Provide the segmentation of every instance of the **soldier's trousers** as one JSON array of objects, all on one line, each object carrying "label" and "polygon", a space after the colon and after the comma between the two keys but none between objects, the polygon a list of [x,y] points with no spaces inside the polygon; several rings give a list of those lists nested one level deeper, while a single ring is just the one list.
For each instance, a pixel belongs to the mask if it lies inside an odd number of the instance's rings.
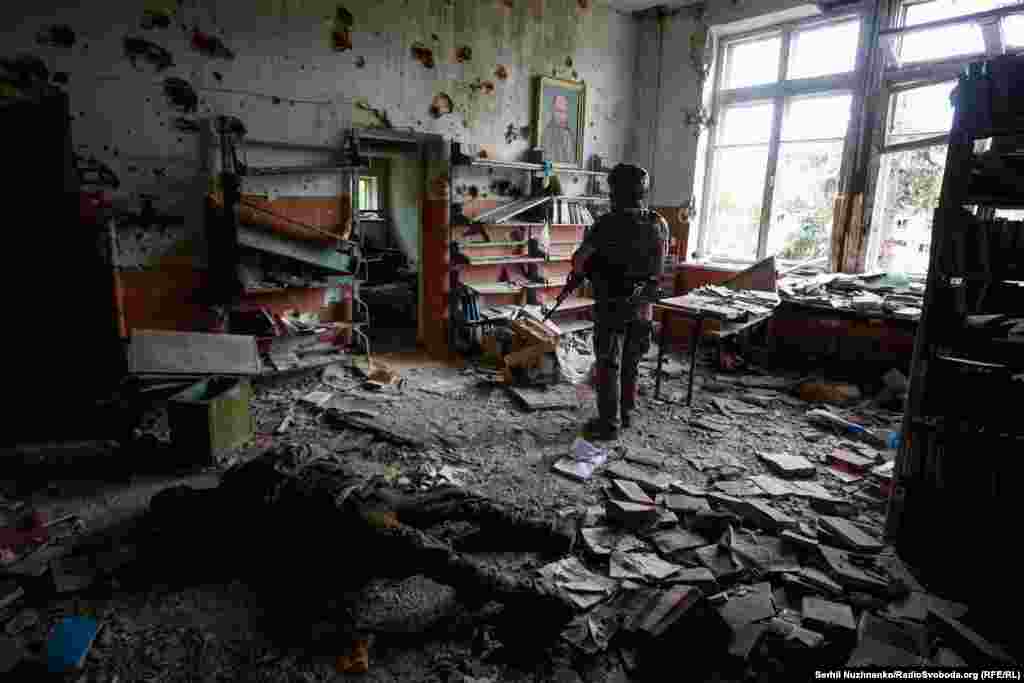
[{"label": "soldier's trousers", "polygon": [[615,311],[602,311],[600,305],[597,310],[597,319],[595,329],[595,350],[596,358],[595,379],[597,386],[599,418],[607,424],[616,427],[620,426],[620,415],[628,415],[633,409],[636,402],[639,362],[650,349],[653,335],[653,325],[650,319],[643,319],[634,315],[625,316],[615,315]]}]

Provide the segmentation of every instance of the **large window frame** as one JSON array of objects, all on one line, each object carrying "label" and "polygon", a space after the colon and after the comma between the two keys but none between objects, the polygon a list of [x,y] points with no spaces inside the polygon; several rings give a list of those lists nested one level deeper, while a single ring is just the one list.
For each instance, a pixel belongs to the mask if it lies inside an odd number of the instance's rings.
[{"label": "large window frame", "polygon": [[[718,122],[727,107],[745,103],[773,102],[773,112],[760,215],[758,225],[756,261],[766,257],[779,160],[779,150],[782,144],[782,128],[787,106],[795,99],[804,96],[845,95],[858,98],[862,89],[860,75],[864,65],[864,54],[860,47],[864,40],[865,23],[861,12],[850,12],[823,17],[819,16],[719,38],[716,48],[711,110],[712,120]],[[859,22],[859,38],[853,71],[808,78],[788,79],[793,35],[802,31],[850,22]],[[725,88],[727,54],[731,47],[743,42],[768,39],[775,36],[781,39],[777,79],[774,83],[731,89]],[[694,255],[698,261],[708,261],[708,241],[714,228],[710,210],[716,190],[715,159],[721,148],[720,140],[722,125],[712,127],[706,155],[701,205],[698,245]],[[840,178],[844,172],[856,128],[852,114],[843,140]],[[717,258],[710,262],[725,265],[748,264],[752,261]]]},{"label": "large window frame", "polygon": [[[884,236],[884,199],[889,188],[882,186],[887,159],[893,155],[948,145],[949,132],[917,136],[913,139],[904,139],[893,127],[896,98],[908,92],[955,81],[966,65],[979,60],[1024,52],[1024,45],[1009,47],[1004,30],[1005,17],[1015,14],[1024,17],[1024,2],[1012,7],[972,12],[950,19],[908,27],[907,16],[910,8],[928,3],[933,0],[892,0],[883,16],[883,28],[876,45],[872,46],[878,52],[872,81],[877,85],[868,93],[871,101],[877,103],[880,112],[869,149],[865,212],[868,233],[862,256],[865,267],[869,270],[877,263]],[[981,31],[983,51],[924,61],[908,62],[901,61],[901,43],[906,36],[965,25],[977,25]],[[926,273],[911,273],[922,279]]]}]

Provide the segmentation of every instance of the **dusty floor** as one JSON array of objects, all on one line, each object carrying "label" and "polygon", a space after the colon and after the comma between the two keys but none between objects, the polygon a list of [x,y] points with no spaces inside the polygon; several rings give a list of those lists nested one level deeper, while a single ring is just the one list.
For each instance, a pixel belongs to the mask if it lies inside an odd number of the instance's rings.
[{"label": "dusty floor", "polygon": [[[502,387],[480,382],[472,371],[424,363],[414,355],[398,354],[381,358],[401,376],[401,383],[375,392],[361,389],[362,380],[346,372],[276,382],[259,387],[254,408],[258,438],[235,456],[238,461],[279,443],[314,443],[333,451],[341,451],[366,474],[381,476],[399,487],[424,488],[452,482],[495,499],[543,513],[598,504],[607,479],[599,475],[583,484],[551,472],[553,462],[567,453],[584,420],[594,413],[592,389],[578,385],[579,409],[528,412]],[[282,649],[265,636],[267,620],[274,620],[261,597],[239,582],[205,584],[189,587],[143,586],[144,579],[132,586],[100,581],[89,590],[60,600],[38,592],[0,611],[10,634],[25,612],[37,611],[38,621],[16,634],[16,639],[37,654],[51,625],[63,614],[97,614],[104,625],[80,679],[87,681],[319,681],[348,679],[335,671],[333,658]],[[821,462],[845,440],[808,424],[804,413],[813,406],[783,392],[740,386],[744,374],[716,378],[713,370],[703,368],[692,407],[685,407],[685,374],[679,361],[670,362],[659,402],[653,399],[653,361],[645,361],[638,420],[612,447],[644,446],[665,453],[665,473],[701,487],[766,471],[755,451],[783,451]],[[488,681],[579,680],[623,680],[619,664],[576,672],[543,660],[512,665],[486,656],[494,649],[485,630],[471,624],[426,640],[380,634],[371,647],[369,674],[350,677],[368,681]],[[167,485],[185,483],[201,487],[216,484],[217,468],[198,475],[136,482],[91,498],[37,499],[55,513],[77,511],[92,529],[130,522],[154,492]],[[330,424],[321,411],[300,401],[312,390],[325,390],[425,439],[430,447],[418,453]],[[899,414],[866,407],[847,411],[880,430],[899,429]],[[863,484],[845,484],[823,473],[817,481],[836,494],[852,501]],[[884,510],[866,499],[858,521],[881,532]],[[791,498],[775,505],[797,518],[811,517],[806,499]],[[737,400],[750,392],[767,397],[761,407]],[[167,438],[166,423],[158,419],[148,427],[159,437]],[[289,413],[292,423],[281,435],[274,432]],[[539,560],[518,557],[524,567],[538,566]],[[202,562],[202,557],[181,557],[182,563]]]}]

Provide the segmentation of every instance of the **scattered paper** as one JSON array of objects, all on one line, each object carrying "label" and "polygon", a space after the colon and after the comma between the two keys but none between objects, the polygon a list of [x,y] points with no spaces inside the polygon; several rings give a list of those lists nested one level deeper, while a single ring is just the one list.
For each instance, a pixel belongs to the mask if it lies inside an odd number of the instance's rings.
[{"label": "scattered paper", "polygon": [[314,405],[315,407],[322,408],[330,401],[333,396],[333,392],[319,391],[315,391],[308,394],[302,398],[302,401],[308,404]]},{"label": "scattered paper", "polygon": [[682,567],[665,561],[652,553],[626,553],[617,551],[612,553],[610,560],[610,576],[617,579],[621,578],[626,579],[661,581],[679,571]]},{"label": "scattered paper", "polygon": [[576,438],[570,450],[569,457],[560,459],[553,465],[553,470],[574,479],[581,481],[587,481],[592,477],[596,468],[604,465],[608,458],[607,450],[597,448],[589,442],[581,438]]},{"label": "scattered paper", "polygon": [[618,584],[615,580],[589,571],[576,557],[569,557],[541,567],[538,572],[544,579],[564,590],[570,599],[581,609],[587,609],[600,602],[606,597],[614,592]]}]

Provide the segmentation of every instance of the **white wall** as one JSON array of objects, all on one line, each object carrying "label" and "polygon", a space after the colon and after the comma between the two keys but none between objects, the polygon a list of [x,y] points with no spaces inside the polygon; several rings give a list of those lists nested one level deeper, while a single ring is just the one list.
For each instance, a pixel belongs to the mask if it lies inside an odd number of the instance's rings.
[{"label": "white wall", "polygon": [[[122,259],[125,265],[151,266],[168,258],[202,259],[202,197],[207,185],[198,135],[175,132],[170,123],[177,115],[160,91],[165,76],[190,80],[201,98],[198,118],[227,114],[241,117],[253,138],[332,143],[341,126],[371,122],[373,117],[353,115],[352,101],[362,101],[385,112],[394,126],[491,146],[498,158],[520,158],[529,143],[521,140],[505,143],[505,128],[530,124],[532,79],[541,74],[587,81],[589,110],[585,155],[598,154],[612,162],[624,159],[634,119],[632,77],[636,61],[636,21],[597,3],[582,11],[576,0],[518,0],[510,10],[499,0],[351,0],[341,3],[316,0],[165,0],[74,3],[58,0],[0,3],[0,55],[37,54],[52,71],[66,72],[73,110],[73,138],[79,152],[109,164],[123,181],[115,197],[127,209],[138,209],[137,194],[155,194],[157,209],[187,217],[183,229],[122,232]],[[173,54],[174,66],[161,73],[143,62],[135,69],[124,55],[122,40],[135,35],[163,46]],[[353,50],[335,53],[329,43],[331,19],[340,3],[354,15]],[[238,55],[234,60],[209,59],[189,47],[192,26],[219,37]],[[36,33],[50,24],[67,24],[77,32],[77,43],[69,48],[37,44]],[[283,194],[322,194],[337,191],[324,178],[299,178],[277,184]],[[169,29],[140,29],[144,7],[164,5],[175,13]],[[458,111],[435,121],[428,113],[432,98],[441,91],[450,94]],[[434,49],[436,67],[429,70],[411,58],[411,45],[418,40]],[[473,59],[460,65],[454,58],[456,46],[470,46]],[[494,82],[493,95],[472,87],[478,80]],[[510,75],[504,82],[494,76],[500,63]],[[295,153],[281,162],[299,162]]]}]

